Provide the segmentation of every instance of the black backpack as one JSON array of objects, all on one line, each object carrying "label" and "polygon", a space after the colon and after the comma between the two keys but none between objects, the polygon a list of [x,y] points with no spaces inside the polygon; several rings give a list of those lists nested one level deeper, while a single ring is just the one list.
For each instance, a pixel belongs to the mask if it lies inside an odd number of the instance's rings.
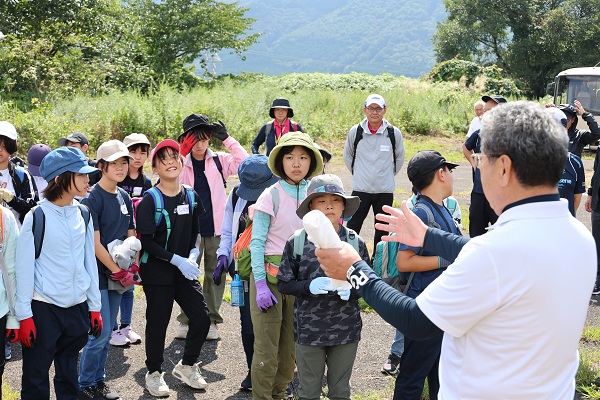
[{"label": "black backpack", "polygon": [[[392,148],[392,152],[394,168],[394,174],[396,174],[397,170],[395,152],[396,143],[395,140],[394,127],[390,124],[387,128],[387,135],[390,140]],[[357,127],[356,134],[354,142],[354,149],[352,159],[351,170],[352,175],[354,171],[354,167],[356,156],[356,152],[358,144],[362,138],[364,130],[360,124]]]}]

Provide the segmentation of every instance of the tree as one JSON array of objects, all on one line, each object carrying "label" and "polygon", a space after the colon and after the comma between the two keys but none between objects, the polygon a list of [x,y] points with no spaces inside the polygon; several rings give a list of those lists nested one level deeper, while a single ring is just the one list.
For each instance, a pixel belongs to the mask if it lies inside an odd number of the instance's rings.
[{"label": "tree", "polygon": [[561,70],[569,67],[593,65],[600,60],[591,60],[591,55],[598,54],[600,33],[600,0],[514,0],[510,2],[499,0],[444,0],[448,14],[447,19],[438,25],[438,30],[434,37],[436,57],[439,62],[455,58],[477,61],[485,65],[496,64],[511,77],[525,83],[528,97],[540,97],[544,95],[545,85]]},{"label": "tree", "polygon": [[227,4],[212,0],[166,0],[156,3],[150,0],[133,0],[129,3],[118,0],[7,0],[0,2],[0,30],[7,36],[0,44],[0,91],[26,95],[30,92],[42,97],[45,93],[60,91],[69,93],[85,90],[97,93],[112,89],[134,88],[145,90],[156,82],[166,81],[175,85],[195,84],[200,80],[192,74],[190,64],[204,51],[215,51],[228,48],[240,54],[256,41],[258,34],[246,35],[254,20],[244,17],[245,9],[233,4]]},{"label": "tree", "polygon": [[139,0],[131,4],[135,14],[143,21],[140,32],[140,36],[145,43],[152,69],[160,76],[176,82],[192,73],[190,68],[185,68],[205,52],[214,52],[224,49],[230,49],[240,55],[257,40],[259,34],[245,34],[251,27],[255,19],[243,17],[247,9],[239,7],[236,3],[226,3],[213,0],[166,0],[159,2],[148,0]]}]

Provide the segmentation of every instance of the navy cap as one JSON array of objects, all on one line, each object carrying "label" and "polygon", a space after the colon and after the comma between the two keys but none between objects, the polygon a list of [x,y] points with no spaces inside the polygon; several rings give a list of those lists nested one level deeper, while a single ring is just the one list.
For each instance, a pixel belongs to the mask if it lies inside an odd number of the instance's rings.
[{"label": "navy cap", "polygon": [[488,96],[486,95],[481,97],[482,101],[487,102],[491,100],[498,104],[503,103],[507,103],[507,101],[503,96],[499,95],[494,95]]},{"label": "navy cap", "polygon": [[31,174],[35,176],[40,176],[40,166],[42,161],[45,156],[51,152],[51,148],[44,144],[34,144],[29,150],[27,155],[28,169]]},{"label": "navy cap", "polygon": [[248,156],[239,166],[238,169],[238,176],[240,180],[240,184],[236,192],[239,197],[248,201],[256,201],[262,192],[267,188],[276,183],[278,179],[268,167],[268,157],[261,154]]},{"label": "navy cap", "polygon": [[75,143],[79,143],[83,146],[84,145],[89,145],[89,143],[88,139],[83,133],[79,132],[75,132],[70,134],[65,138],[60,138],[58,141],[58,145],[61,146],[65,146],[67,145],[67,141]]}]

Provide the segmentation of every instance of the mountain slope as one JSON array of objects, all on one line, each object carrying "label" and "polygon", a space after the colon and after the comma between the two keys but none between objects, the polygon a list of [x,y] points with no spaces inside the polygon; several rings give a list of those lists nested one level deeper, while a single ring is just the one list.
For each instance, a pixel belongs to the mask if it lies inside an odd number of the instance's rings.
[{"label": "mountain slope", "polygon": [[246,16],[257,18],[253,31],[263,33],[259,40],[245,55],[246,61],[224,51],[219,54],[223,62],[217,68],[217,73],[253,72],[271,74],[279,74],[297,72],[324,72],[337,73],[357,71],[375,74],[386,72],[414,77],[427,73],[435,65],[431,39],[436,27],[436,23],[446,17],[442,0],[423,0],[419,2],[404,0],[372,0],[368,2],[357,0],[305,0],[301,1],[283,0],[242,0],[239,4],[250,9]]}]

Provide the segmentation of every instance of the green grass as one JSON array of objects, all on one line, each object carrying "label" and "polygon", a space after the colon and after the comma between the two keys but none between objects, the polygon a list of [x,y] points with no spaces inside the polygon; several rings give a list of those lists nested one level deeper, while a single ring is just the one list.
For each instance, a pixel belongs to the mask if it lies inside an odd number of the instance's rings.
[{"label": "green grass", "polygon": [[584,398],[591,399],[600,399],[600,388],[592,384],[600,374],[600,327],[596,326],[588,326],[584,329],[580,343],[579,349],[580,357],[580,364],[576,376],[576,382],[577,390]]},{"label": "green grass", "polygon": [[587,326],[582,333],[582,340],[590,342],[595,342],[600,343],[600,327],[594,326]]},{"label": "green grass", "polygon": [[363,298],[359,298],[358,301],[359,306],[361,310],[361,311],[369,313],[374,312],[375,312],[366,302]]},{"label": "green grass", "polygon": [[133,132],[145,133],[153,143],[167,137],[176,137],[181,131],[182,120],[191,113],[205,113],[210,119],[222,119],[233,136],[246,146],[253,140],[261,125],[269,119],[268,111],[275,96],[288,97],[295,111],[295,118],[312,137],[323,143],[342,141],[351,127],[363,118],[362,105],[368,93],[377,92],[385,96],[388,110],[385,118],[402,129],[407,141],[407,157],[422,149],[439,148],[450,161],[461,158],[459,147],[453,144],[444,142],[444,138],[463,137],[473,116],[472,103],[480,97],[478,93],[455,85],[386,75],[372,76],[364,74],[337,75],[325,74],[295,74],[277,77],[260,76],[246,79],[223,79],[211,86],[182,91],[167,86],[163,86],[146,95],[135,91],[117,91],[95,97],[80,95],[65,99],[49,96],[32,103],[30,109],[23,111],[12,103],[0,99],[0,115],[14,123],[19,133],[19,153],[23,155],[32,144],[45,142],[54,146],[59,138],[72,131],[82,131],[89,136],[92,153],[103,142],[109,139],[120,139]]},{"label": "green grass", "polygon": [[16,400],[20,398],[19,393],[18,391],[14,391],[10,388],[8,384],[3,382],[2,385],[2,395],[0,398],[4,400]]}]

